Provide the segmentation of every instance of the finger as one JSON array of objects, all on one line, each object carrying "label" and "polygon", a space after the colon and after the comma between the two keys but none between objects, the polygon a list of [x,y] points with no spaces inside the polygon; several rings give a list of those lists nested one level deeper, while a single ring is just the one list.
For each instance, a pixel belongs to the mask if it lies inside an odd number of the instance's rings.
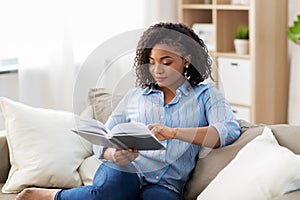
[{"label": "finger", "polygon": [[135,152],[131,152],[127,151],[127,152],[123,154],[124,157],[131,161],[135,159],[139,154],[140,153]]},{"label": "finger", "polygon": [[150,131],[158,131],[160,129],[161,125],[159,124],[150,124],[147,126]]},{"label": "finger", "polygon": [[120,165],[127,165],[128,164],[136,158],[134,155],[127,156],[121,155],[123,156],[118,157],[116,163]]},{"label": "finger", "polygon": [[157,133],[156,135],[155,133],[155,137],[160,141],[164,140],[164,138],[161,134]]},{"label": "finger", "polygon": [[162,141],[167,139],[161,132],[157,132],[155,135],[156,138],[160,141]]},{"label": "finger", "polygon": [[133,153],[134,152],[130,152],[127,150],[122,150],[116,153],[116,157],[120,159],[126,159],[130,158]]}]

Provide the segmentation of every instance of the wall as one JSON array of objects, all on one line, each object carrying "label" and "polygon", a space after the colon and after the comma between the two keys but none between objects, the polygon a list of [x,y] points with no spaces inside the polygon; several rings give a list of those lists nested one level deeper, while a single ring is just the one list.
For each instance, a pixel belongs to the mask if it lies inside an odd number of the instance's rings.
[{"label": "wall", "polygon": [[[299,58],[300,52],[300,45],[296,45],[296,44],[289,41],[289,47],[288,45],[289,50],[290,72],[290,83],[289,100],[288,119],[288,123],[292,125],[300,125],[300,89],[299,84],[300,86],[300,56]],[[297,18],[297,15],[300,15],[300,1],[298,0],[289,0],[289,25],[290,27]]]},{"label": "wall", "polygon": [[[18,100],[18,77],[17,73],[13,72],[15,73],[0,73],[0,96],[8,97],[14,100]],[[0,109],[0,130],[4,129],[4,120]]]}]

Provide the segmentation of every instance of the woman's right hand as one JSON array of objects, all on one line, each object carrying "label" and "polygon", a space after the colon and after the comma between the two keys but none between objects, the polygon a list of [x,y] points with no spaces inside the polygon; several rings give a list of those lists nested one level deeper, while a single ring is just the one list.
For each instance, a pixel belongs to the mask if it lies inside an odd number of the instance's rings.
[{"label": "woman's right hand", "polygon": [[116,163],[121,166],[123,166],[127,165],[138,157],[139,153],[138,150],[134,150],[130,149],[126,150],[117,150],[113,148],[107,148],[104,153],[104,158],[111,161]]}]

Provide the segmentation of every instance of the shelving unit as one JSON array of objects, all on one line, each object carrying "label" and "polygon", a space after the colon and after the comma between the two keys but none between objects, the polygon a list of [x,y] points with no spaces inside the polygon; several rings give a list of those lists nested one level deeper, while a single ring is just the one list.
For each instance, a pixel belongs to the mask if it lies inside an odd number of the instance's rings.
[{"label": "shelving unit", "polygon": [[[229,100],[238,116],[255,123],[261,123],[270,124],[287,122],[288,84],[289,70],[287,56],[287,0],[250,0],[249,5],[232,5],[230,0],[212,0],[210,4],[206,4],[204,0],[178,0],[178,20],[191,27],[196,23],[204,23],[213,24],[215,31],[215,51],[209,53],[214,59],[218,74],[217,80],[218,86]],[[249,37],[249,54],[245,55],[236,55],[233,43],[235,30],[241,24],[248,25],[250,33]],[[236,98],[237,94],[249,96],[249,103],[243,102],[242,98]],[[240,91],[242,88],[249,88],[250,91]],[[235,82],[238,80],[242,81],[239,83]]]}]

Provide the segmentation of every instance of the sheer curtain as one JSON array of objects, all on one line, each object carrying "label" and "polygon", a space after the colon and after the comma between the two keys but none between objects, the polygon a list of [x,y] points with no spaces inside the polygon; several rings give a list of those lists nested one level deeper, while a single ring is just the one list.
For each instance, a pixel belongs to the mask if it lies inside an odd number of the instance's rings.
[{"label": "sheer curtain", "polygon": [[[300,86],[299,88],[300,82],[300,45],[296,45],[296,44],[289,41],[289,45],[290,67],[290,81],[289,102],[288,123],[294,125],[300,125]],[[300,13],[300,1],[298,0],[289,0],[289,25],[292,25],[295,20],[297,19],[297,15],[299,15]]]},{"label": "sheer curtain", "polygon": [[[92,0],[88,1],[48,1],[45,6],[44,2],[38,4],[38,14],[30,14],[35,19],[25,20],[32,25],[27,38],[21,41],[30,41],[30,43],[37,46],[35,53],[28,55],[23,51],[21,55],[21,64],[22,68],[20,71],[20,100],[28,104],[30,103],[42,107],[49,107],[59,109],[72,110],[74,83],[75,85],[76,75],[81,66],[81,64],[88,55],[95,48],[107,39],[118,33],[135,28],[139,28],[143,26],[142,9],[142,3],[137,0],[125,1],[117,0],[103,1]],[[35,61],[37,55],[42,56],[41,60]],[[38,24],[42,24],[42,27],[34,27]],[[81,95],[87,98],[87,93]],[[44,35],[40,39],[37,35]],[[32,46],[28,43],[26,47]],[[46,63],[41,66],[44,60]],[[30,35],[33,31],[35,35]],[[41,47],[47,45],[45,49]],[[32,91],[30,95],[27,91]],[[131,12],[133,10],[137,11]]]},{"label": "sheer curtain", "polygon": [[[24,1],[18,0],[11,0],[9,1],[1,1],[0,23],[6,28],[4,32],[0,33],[0,56],[18,56],[20,65],[19,74],[19,101],[34,106],[39,107],[68,110],[72,112],[73,95],[76,78],[83,62],[97,47],[107,40],[114,36],[127,31],[144,28],[158,21],[172,21],[176,20],[176,1],[170,0],[166,0],[162,1],[158,0],[108,0],[104,1],[94,0],[28,0]],[[119,62],[121,65],[125,62],[133,62],[124,59]],[[87,94],[80,94],[83,98],[87,98]],[[112,79],[118,79],[118,77],[112,77]]]}]

